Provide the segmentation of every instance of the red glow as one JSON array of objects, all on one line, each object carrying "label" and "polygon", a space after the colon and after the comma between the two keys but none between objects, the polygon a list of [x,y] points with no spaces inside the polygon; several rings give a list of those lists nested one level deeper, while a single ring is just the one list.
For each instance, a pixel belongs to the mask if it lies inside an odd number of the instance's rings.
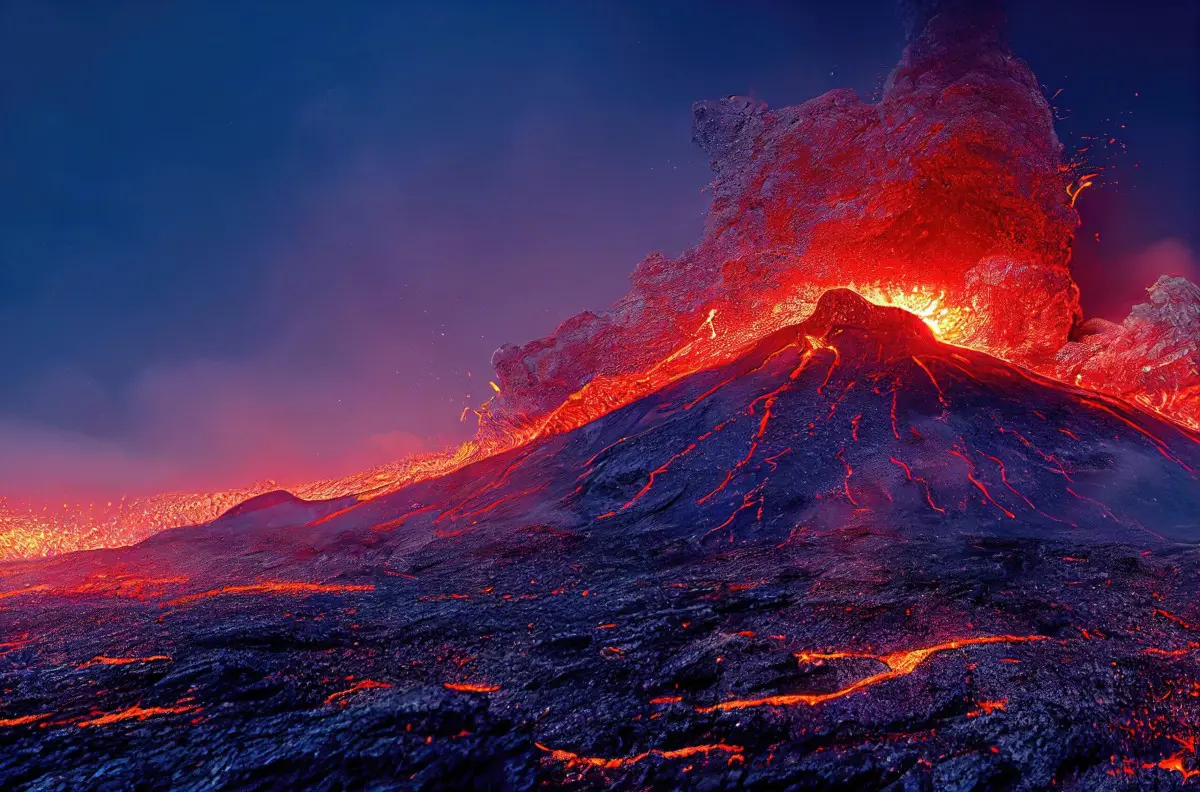
[{"label": "red glow", "polygon": [[332,704],[359,691],[375,689],[385,689],[392,688],[391,684],[373,680],[366,679],[357,682],[349,688],[335,692],[326,697],[324,701],[326,705]]},{"label": "red glow", "polygon": [[160,654],[142,657],[122,657],[96,656],[92,660],[78,665],[77,669],[85,669],[89,667],[98,665],[115,666],[160,662],[168,662],[172,660],[170,656]]},{"label": "red glow", "polygon": [[149,718],[165,715],[186,713],[199,711],[198,706],[185,705],[166,707],[152,707],[144,708],[139,705],[135,705],[125,710],[111,713],[102,714],[96,717],[78,722],[78,727],[91,727],[104,726],[130,720],[144,721]]},{"label": "red glow", "polygon": [[443,685],[446,689],[459,692],[474,693],[492,693],[500,690],[500,685],[471,683],[444,683]]},{"label": "red glow", "polygon": [[1034,635],[1030,636],[1003,635],[953,640],[928,647],[896,652],[883,656],[861,653],[801,653],[796,655],[800,662],[807,663],[817,660],[827,660],[845,658],[870,658],[883,664],[888,670],[861,679],[848,686],[834,692],[807,694],[784,694],[752,699],[734,699],[695,709],[701,713],[736,710],[767,706],[774,707],[800,705],[814,706],[845,697],[876,684],[908,675],[931,656],[947,651],[978,645],[1040,641],[1046,637]]},{"label": "red glow", "polygon": [[361,592],[373,591],[375,587],[371,585],[342,585],[301,582],[268,582],[258,584],[225,586],[203,592],[187,595],[167,602],[167,606],[180,606],[202,599],[231,595],[304,595],[330,593]]}]

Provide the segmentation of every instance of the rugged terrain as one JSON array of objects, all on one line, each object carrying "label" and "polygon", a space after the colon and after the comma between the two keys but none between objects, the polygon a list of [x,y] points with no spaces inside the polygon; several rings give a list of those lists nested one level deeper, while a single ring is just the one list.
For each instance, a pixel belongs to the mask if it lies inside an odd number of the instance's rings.
[{"label": "rugged terrain", "polygon": [[16,789],[524,788],[1195,788],[1200,786],[1200,682],[1200,442],[1190,432],[1129,404],[1051,381],[977,351],[941,343],[916,316],[839,290],[827,293],[806,322],[777,331],[731,362],[696,373],[591,423],[373,500],[305,502],[280,492],[249,501],[209,525],[169,530],[133,547],[0,566],[0,786]]}]

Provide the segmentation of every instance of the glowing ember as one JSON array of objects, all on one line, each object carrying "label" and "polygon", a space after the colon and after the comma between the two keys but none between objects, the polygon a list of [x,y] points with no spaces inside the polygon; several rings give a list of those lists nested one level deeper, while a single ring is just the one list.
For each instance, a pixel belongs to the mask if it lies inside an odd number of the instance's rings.
[{"label": "glowing ember", "polygon": [[172,660],[170,656],[160,654],[142,657],[122,657],[96,656],[92,660],[78,665],[77,669],[85,669],[95,665],[114,666],[121,666],[133,664],[138,664],[160,662],[168,662]]}]

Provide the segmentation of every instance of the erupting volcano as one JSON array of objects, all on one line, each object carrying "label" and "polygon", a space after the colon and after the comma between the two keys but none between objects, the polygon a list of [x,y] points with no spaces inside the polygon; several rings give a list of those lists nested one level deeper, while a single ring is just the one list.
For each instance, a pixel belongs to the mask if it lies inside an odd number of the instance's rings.
[{"label": "erupting volcano", "polygon": [[1199,782],[1200,683],[1200,289],[1181,278],[1162,278],[1122,325],[1084,320],[1068,264],[1079,196],[1096,175],[1063,157],[1049,107],[1031,70],[1008,49],[997,9],[963,0],[911,9],[909,45],[876,104],[839,90],[780,111],[740,97],[695,105],[695,138],[713,158],[713,202],[703,242],[674,261],[653,254],[635,269],[632,291],[608,311],[574,316],[549,337],[496,351],[496,396],[480,409],[477,439],[449,452],[284,491],[272,483],[218,496],[169,496],[73,522],[80,536],[49,519],[9,512],[0,580],[0,733],[8,740],[0,777],[7,788],[777,788],[1191,788]]}]

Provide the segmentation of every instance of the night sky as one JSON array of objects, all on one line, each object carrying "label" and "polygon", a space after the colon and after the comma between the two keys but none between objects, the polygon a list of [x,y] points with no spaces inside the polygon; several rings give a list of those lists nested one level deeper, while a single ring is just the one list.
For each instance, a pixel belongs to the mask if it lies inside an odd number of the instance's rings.
[{"label": "night sky", "polygon": [[[579,309],[602,309],[623,293],[634,265],[652,249],[673,255],[699,240],[706,208],[707,158],[689,142],[692,101],[747,93],[781,107],[845,85],[873,97],[900,53],[903,36],[891,1],[810,3],[615,2],[563,3],[431,2],[49,2],[0,2],[0,496],[88,497],[334,474],[467,436],[459,412],[487,398],[490,354],[499,344],[542,336]],[[1090,144],[1107,183],[1083,193],[1075,266],[1088,312],[1118,319],[1162,270],[1197,277],[1200,99],[1196,1],[1011,0],[1011,41],[1056,99],[1060,134],[1071,149]]]}]

